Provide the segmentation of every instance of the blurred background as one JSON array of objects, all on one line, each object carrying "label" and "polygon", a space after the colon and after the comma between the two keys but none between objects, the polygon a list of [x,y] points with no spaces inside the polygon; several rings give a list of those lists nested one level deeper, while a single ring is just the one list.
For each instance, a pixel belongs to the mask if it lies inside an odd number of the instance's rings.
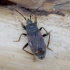
[{"label": "blurred background", "polygon": [[22,7],[24,7],[30,9],[35,9],[39,7],[42,7],[39,9],[51,11],[52,10],[64,11],[68,11],[69,13],[70,9],[70,0],[0,0],[0,5],[18,5]]}]

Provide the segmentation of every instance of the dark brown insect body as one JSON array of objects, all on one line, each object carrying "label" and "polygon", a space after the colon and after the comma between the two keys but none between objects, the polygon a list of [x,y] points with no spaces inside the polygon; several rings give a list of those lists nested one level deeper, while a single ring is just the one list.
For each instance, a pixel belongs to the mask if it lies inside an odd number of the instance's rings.
[{"label": "dark brown insect body", "polygon": [[[27,24],[25,27],[21,21],[21,23],[22,27],[26,30],[27,34],[23,33],[21,34],[19,40],[18,38],[18,42],[23,34],[24,35],[28,37],[28,42],[23,48],[24,51],[34,56],[35,55],[40,59],[42,60],[45,56],[46,54],[46,47],[43,37],[47,36],[48,34],[49,36],[49,40],[48,41],[47,48],[51,50],[52,49],[48,48],[49,43],[50,39],[50,32],[48,32],[44,29],[46,28],[41,27],[40,29],[38,29],[37,24],[37,19],[35,15],[35,21],[33,22],[32,23],[31,16],[30,14],[30,19],[26,19],[23,15],[16,10],[17,12],[23,16],[26,21],[26,25]],[[24,49],[29,45],[30,46],[32,53],[29,52]],[[41,35],[41,32],[40,32],[42,28],[47,32],[46,33],[46,34]]]},{"label": "dark brown insect body", "polygon": [[[31,50],[35,56],[36,55],[39,59],[43,59],[45,57],[46,53],[46,46],[42,35],[41,34],[39,29],[38,29],[36,24],[31,22],[32,23],[27,24],[26,27],[27,35],[28,39],[28,43],[31,49]],[[28,20],[28,22],[30,21],[32,20]]]}]

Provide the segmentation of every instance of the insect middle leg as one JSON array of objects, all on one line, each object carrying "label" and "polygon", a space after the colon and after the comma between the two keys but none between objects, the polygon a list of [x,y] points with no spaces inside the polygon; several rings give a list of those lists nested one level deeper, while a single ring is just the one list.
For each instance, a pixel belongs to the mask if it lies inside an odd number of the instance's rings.
[{"label": "insect middle leg", "polygon": [[22,33],[17,41],[13,41],[15,42],[19,42],[22,35],[27,36],[27,34],[23,33]]},{"label": "insect middle leg", "polygon": [[25,45],[22,49],[26,52],[31,55],[33,55],[33,61],[35,61],[36,60],[35,55],[25,50],[24,50],[29,44],[28,43],[26,44]]},{"label": "insect middle leg", "polygon": [[41,31],[43,28],[46,32],[47,33],[48,33],[44,27],[42,27],[39,29]]}]

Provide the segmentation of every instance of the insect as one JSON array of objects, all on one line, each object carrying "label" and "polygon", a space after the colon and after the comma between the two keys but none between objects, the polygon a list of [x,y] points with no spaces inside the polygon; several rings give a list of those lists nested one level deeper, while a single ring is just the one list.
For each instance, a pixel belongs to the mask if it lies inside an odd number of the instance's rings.
[{"label": "insect", "polygon": [[[49,38],[47,46],[48,49],[51,50],[48,46],[49,46],[50,38],[50,32],[47,32],[45,28],[43,27],[42,27],[39,29],[38,30],[37,23],[37,18],[35,14],[35,19],[33,23],[31,19],[31,15],[30,14],[30,19],[26,19],[22,14],[15,9],[18,13],[22,15],[26,21],[27,26],[26,24],[26,26],[24,25],[23,24],[20,20],[21,24],[21,26],[26,30],[27,34],[23,33],[21,34],[19,38],[16,42],[20,41],[20,39],[22,35],[27,36],[28,40],[28,44],[27,42],[23,48],[24,51],[34,56],[34,62],[35,60],[35,56],[37,56],[37,58],[41,59],[42,61],[43,59],[46,55],[46,45],[43,38],[44,37],[48,35],[49,35]],[[24,49],[29,45],[32,52],[32,53],[29,52]],[[41,32],[39,32],[43,29],[44,29],[46,33],[42,35],[41,36]]]}]

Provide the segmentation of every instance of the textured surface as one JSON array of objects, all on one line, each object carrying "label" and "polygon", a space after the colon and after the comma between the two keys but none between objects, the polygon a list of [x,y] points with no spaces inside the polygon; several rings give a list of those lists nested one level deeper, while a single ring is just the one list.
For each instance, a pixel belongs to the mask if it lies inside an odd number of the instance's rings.
[{"label": "textured surface", "polygon": [[[51,38],[49,47],[53,50],[53,52],[49,50],[47,50],[47,52],[46,56],[44,60],[41,60],[37,59],[36,62],[33,62],[33,56],[30,55],[23,51],[22,48],[27,42],[27,37],[23,36],[22,37],[20,41],[18,42],[12,42],[18,39],[21,33],[26,33],[26,31],[22,28],[20,23],[19,20],[21,20],[25,26],[26,21],[24,20],[22,16],[21,16],[17,13],[16,12],[3,7],[0,7],[0,70],[26,70],[24,69],[29,70],[44,70],[42,69],[47,70],[70,70],[70,16],[65,16],[65,17],[54,15],[56,14],[51,15],[53,14],[46,16],[37,16],[38,20],[38,28],[43,27],[48,31],[48,32],[52,30],[51,34]],[[47,41],[48,37],[43,38],[45,39],[45,43],[47,44]],[[26,49],[26,50],[30,51],[29,45]],[[27,16],[23,13],[26,18],[30,17],[28,16]],[[42,34],[45,33],[43,30],[41,32]],[[34,17],[35,16],[33,16],[32,21]]]},{"label": "textured surface", "polygon": [[17,3],[17,4],[27,8],[34,9],[38,8],[39,7],[41,8],[39,9],[49,10],[47,11],[56,10],[69,11],[70,11],[70,0],[8,0],[16,3]]}]

